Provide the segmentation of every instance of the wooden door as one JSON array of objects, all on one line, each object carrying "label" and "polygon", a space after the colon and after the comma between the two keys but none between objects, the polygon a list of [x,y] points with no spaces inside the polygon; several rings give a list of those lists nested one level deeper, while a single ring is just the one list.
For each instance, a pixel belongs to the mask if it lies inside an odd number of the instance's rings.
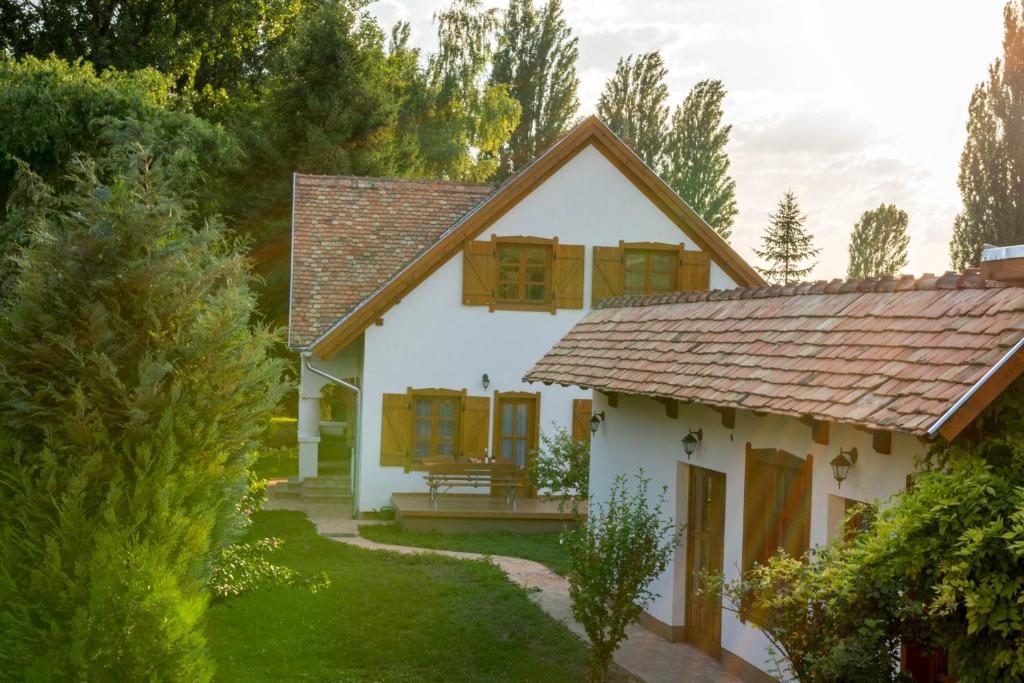
[{"label": "wooden door", "polygon": [[518,493],[523,497],[531,497],[533,493],[528,484],[527,471],[537,451],[539,436],[539,394],[520,392],[496,392],[494,430],[494,458],[497,463],[515,465],[519,471],[523,484]]},{"label": "wooden door", "polygon": [[724,538],[725,486],[726,479],[724,474],[690,465],[687,530],[685,616],[685,639],[714,657],[719,657],[721,648],[721,601],[700,594],[702,572],[721,572],[723,568]]}]

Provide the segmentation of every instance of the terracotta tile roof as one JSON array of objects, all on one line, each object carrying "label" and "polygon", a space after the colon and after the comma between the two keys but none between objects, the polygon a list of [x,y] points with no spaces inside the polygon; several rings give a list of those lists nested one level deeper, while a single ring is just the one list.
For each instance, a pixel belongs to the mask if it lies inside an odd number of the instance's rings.
[{"label": "terracotta tile roof", "polygon": [[294,178],[291,299],[290,304],[289,345],[306,346],[386,282],[437,240],[449,227],[492,193],[495,186],[443,181],[427,181],[296,174]]},{"label": "terracotta tile roof", "polygon": [[526,376],[526,380],[579,386],[613,392],[654,396],[713,405],[843,422],[922,435],[1024,336],[1024,289],[985,280],[977,272],[879,280],[821,282],[782,287],[756,287],[609,299],[579,322]]}]

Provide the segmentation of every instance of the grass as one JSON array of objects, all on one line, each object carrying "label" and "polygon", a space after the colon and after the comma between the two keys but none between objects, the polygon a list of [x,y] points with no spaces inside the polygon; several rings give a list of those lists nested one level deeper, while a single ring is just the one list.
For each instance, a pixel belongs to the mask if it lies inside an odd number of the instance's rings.
[{"label": "grass", "polygon": [[261,453],[252,467],[254,473],[260,478],[267,479],[289,478],[298,475],[298,449],[296,445],[288,448],[280,448],[266,451]]},{"label": "grass", "polygon": [[217,679],[224,681],[564,681],[585,679],[587,649],[583,643],[531,601],[525,590],[509,582],[501,571],[490,563],[454,560],[434,555],[403,555],[359,549],[320,537],[304,514],[287,511],[258,512],[250,537],[276,536],[285,542],[272,559],[311,576],[326,570],[332,585],[316,593],[303,588],[262,589],[214,605],[209,612],[207,636],[217,667]]},{"label": "grass", "polygon": [[399,545],[480,553],[490,555],[501,555],[529,559],[541,563],[560,575],[565,576],[569,570],[569,559],[565,548],[559,541],[560,534],[556,532],[523,534],[504,532],[452,534],[403,532],[398,525],[366,525],[359,527],[360,535],[376,542]]}]

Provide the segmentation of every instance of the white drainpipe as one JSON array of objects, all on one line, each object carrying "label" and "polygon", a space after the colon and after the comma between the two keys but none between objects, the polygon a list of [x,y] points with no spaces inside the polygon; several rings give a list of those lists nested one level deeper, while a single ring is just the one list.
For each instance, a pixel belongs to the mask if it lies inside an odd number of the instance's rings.
[{"label": "white drainpipe", "polygon": [[358,465],[361,452],[362,429],[360,421],[361,405],[361,391],[359,387],[313,366],[311,362],[311,352],[305,350],[302,354],[304,366],[311,372],[324,378],[336,384],[352,391],[356,394],[355,413],[353,422],[356,433],[355,445],[350,466],[350,475],[352,491],[353,519],[358,518]]}]

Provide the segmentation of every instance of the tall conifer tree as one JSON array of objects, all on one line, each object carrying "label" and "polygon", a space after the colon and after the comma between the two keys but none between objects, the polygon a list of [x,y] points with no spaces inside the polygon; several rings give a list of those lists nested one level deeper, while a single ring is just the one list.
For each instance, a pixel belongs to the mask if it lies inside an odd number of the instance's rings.
[{"label": "tall conifer tree", "polygon": [[667,70],[659,52],[653,52],[619,59],[615,73],[606,83],[597,105],[598,116],[621,138],[627,141],[641,158],[651,167],[657,170],[661,168],[668,130],[669,108],[667,104],[668,90],[665,81]]},{"label": "tall conifer tree", "polygon": [[500,153],[500,174],[507,175],[518,171],[553,144],[569,127],[578,110],[579,102],[577,93],[579,82],[576,69],[578,54],[577,40],[564,18],[561,0],[550,0],[540,8],[535,7],[532,0],[511,0],[498,34],[498,46],[493,59],[491,83],[507,85],[509,94],[518,101],[522,109],[519,123]]},{"label": "tall conifer tree", "polygon": [[735,182],[728,174],[730,162],[725,149],[731,130],[731,125],[722,125],[723,113],[722,102],[726,94],[723,84],[717,80],[703,80],[693,87],[682,105],[676,108],[667,140],[664,176],[667,183],[703,218],[725,239],[729,238],[737,209],[735,197]]},{"label": "tall conifer tree", "polygon": [[950,248],[951,259],[955,268],[961,270],[978,264],[982,243],[1004,245],[1024,242],[1024,108],[1021,104],[1024,100],[1024,16],[1021,4],[1014,0],[1006,5],[1004,12],[1003,56],[990,66],[988,79],[977,86],[972,95],[969,108],[968,135],[961,157],[958,181],[963,207],[955,220]]},{"label": "tall conifer tree", "polygon": [[853,230],[849,247],[848,278],[855,278],[895,276],[908,262],[907,249],[909,242],[907,213],[893,205],[882,204],[876,209],[865,211]]},{"label": "tall conifer tree", "polygon": [[766,267],[757,269],[769,282],[776,284],[794,284],[806,277],[814,268],[817,262],[809,262],[821,251],[813,246],[813,236],[804,230],[806,216],[801,213],[796,195],[788,190],[780,201],[777,211],[770,215],[770,223],[762,237],[762,249],[753,251],[766,262]]}]

